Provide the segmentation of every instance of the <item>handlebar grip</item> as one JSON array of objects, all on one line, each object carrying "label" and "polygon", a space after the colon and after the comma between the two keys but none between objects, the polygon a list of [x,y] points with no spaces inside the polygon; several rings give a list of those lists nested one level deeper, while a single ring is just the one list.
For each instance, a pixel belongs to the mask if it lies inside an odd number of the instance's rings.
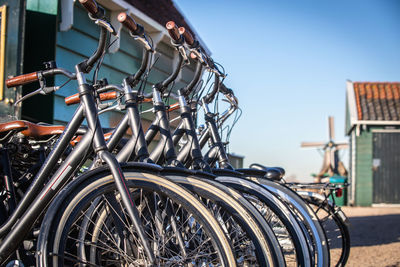
[{"label": "handlebar grip", "polygon": [[[117,92],[115,91],[111,91],[113,92],[101,93],[99,95],[101,101],[111,100],[117,98]],[[75,94],[65,98],[65,101],[66,105],[70,105],[79,103],[80,102],[80,98],[78,93],[76,94]]]},{"label": "handlebar grip", "polygon": [[65,103],[66,105],[70,105],[75,104],[80,102],[79,94],[77,92],[76,94],[66,97],[65,98]]},{"label": "handlebar grip", "polygon": [[169,106],[169,107],[167,111],[170,112],[171,112],[180,108],[180,105],[178,101],[177,103],[175,103]]},{"label": "handlebar grip", "polygon": [[118,95],[116,91],[112,91],[110,92],[104,93],[100,93],[100,95],[99,96],[101,101],[103,101],[115,99],[119,96]]},{"label": "handlebar grip", "polygon": [[185,42],[190,46],[192,46],[193,45],[195,41],[191,33],[184,28],[185,27],[179,27],[179,29],[178,29],[180,34],[184,37]]},{"label": "handlebar grip", "polygon": [[190,54],[190,58],[195,59],[197,58],[197,55],[195,53],[191,52]]},{"label": "handlebar grip", "polygon": [[179,30],[174,21],[169,21],[168,23],[167,21],[166,27],[170,36],[173,40],[177,42],[181,39],[181,34],[180,36]]},{"label": "handlebar grip", "polygon": [[93,0],[79,0],[79,1],[82,5],[90,14],[94,16],[98,13],[99,9],[96,2]]},{"label": "handlebar grip", "polygon": [[124,26],[132,32],[136,32],[138,28],[138,26],[134,19],[131,17],[125,12],[121,12],[118,16],[117,18],[119,22],[123,24],[123,26]]},{"label": "handlebar grip", "polygon": [[145,97],[141,102],[143,103],[147,103],[152,102],[152,98],[150,96],[149,98]]},{"label": "handlebar grip", "polygon": [[27,84],[34,82],[39,80],[38,72],[32,72],[34,73],[25,74],[10,78],[6,80],[6,86],[9,88]]}]

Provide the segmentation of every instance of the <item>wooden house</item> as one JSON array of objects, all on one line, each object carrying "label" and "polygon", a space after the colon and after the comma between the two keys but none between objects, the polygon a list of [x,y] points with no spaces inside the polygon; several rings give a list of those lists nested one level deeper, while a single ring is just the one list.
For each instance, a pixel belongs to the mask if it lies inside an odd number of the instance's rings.
[{"label": "wooden house", "polygon": [[349,195],[350,204],[358,206],[362,206],[400,204],[400,82],[357,82],[347,81],[346,106],[346,133],[350,138],[350,148],[349,181],[351,184],[348,191]]}]

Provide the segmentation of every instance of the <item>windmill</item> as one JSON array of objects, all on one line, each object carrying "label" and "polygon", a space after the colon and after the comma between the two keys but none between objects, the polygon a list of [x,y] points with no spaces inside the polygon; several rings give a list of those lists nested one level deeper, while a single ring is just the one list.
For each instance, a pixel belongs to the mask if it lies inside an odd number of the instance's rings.
[{"label": "windmill", "polygon": [[334,175],[347,176],[347,171],[343,164],[340,160],[339,155],[339,150],[348,148],[348,142],[334,142],[335,137],[334,132],[334,118],[331,116],[328,117],[329,135],[329,142],[302,142],[300,147],[309,148],[316,148],[324,150],[323,163],[320,171],[315,177],[315,182],[321,182],[323,178],[327,175],[330,177]]}]

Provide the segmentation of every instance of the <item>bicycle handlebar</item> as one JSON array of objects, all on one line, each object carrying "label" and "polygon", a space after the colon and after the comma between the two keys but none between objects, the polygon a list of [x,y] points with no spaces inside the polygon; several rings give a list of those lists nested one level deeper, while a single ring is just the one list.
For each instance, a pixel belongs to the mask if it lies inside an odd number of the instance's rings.
[{"label": "bicycle handlebar", "polygon": [[32,73],[20,75],[15,77],[10,78],[6,80],[6,86],[9,88],[27,84],[34,82],[39,80],[39,72],[32,72]]},{"label": "bicycle handlebar", "polygon": [[43,76],[47,77],[48,76],[52,76],[56,75],[61,74],[71,79],[76,79],[76,74],[69,71],[65,69],[61,68],[55,68],[53,69],[45,70],[41,72]]},{"label": "bicycle handlebar", "polygon": [[128,77],[127,78],[127,82],[131,85],[129,86],[135,87],[139,82],[141,77],[145,72],[148,65],[149,59],[150,50],[148,50],[146,49],[143,55],[142,62],[140,67],[135,74],[133,74]]},{"label": "bicycle handlebar", "polygon": [[158,88],[162,91],[161,92],[172,82],[176,79],[181,69],[181,67],[183,63],[183,58],[181,54],[179,52],[178,63],[173,71],[173,73],[162,82],[158,85],[161,85],[161,89],[160,87]]},{"label": "bicycle handlebar", "polygon": [[193,46],[195,44],[195,40],[190,32],[188,31],[183,27],[179,27],[178,30],[180,35],[183,36],[184,40],[189,46]]},{"label": "bicycle handlebar", "polygon": [[132,17],[130,16],[125,12],[121,12],[118,16],[117,20],[130,31],[133,33],[136,33],[138,29],[138,25]]},{"label": "bicycle handlebar", "polygon": [[103,28],[105,27],[100,27],[100,36],[98,46],[96,50],[93,55],[91,55],[88,59],[81,63],[81,71],[88,73],[90,72],[94,65],[103,54],[106,48],[107,33],[107,29]]},{"label": "bicycle handlebar", "polygon": [[193,78],[190,83],[180,90],[181,96],[182,94],[185,98],[186,97],[192,92],[192,90],[196,84],[197,84],[201,77],[202,69],[202,64],[199,59],[199,61],[197,63],[195,73]]},{"label": "bicycle handlebar", "polygon": [[99,12],[99,8],[97,4],[94,0],[79,0],[80,4],[93,16],[96,17]]},{"label": "bicycle handlebar", "polygon": [[42,76],[53,76],[58,74],[62,74],[67,77],[71,79],[76,79],[76,77],[75,73],[72,73],[67,70],[60,68],[57,68],[53,69],[41,71],[38,71],[27,74],[25,74],[10,78],[6,80],[6,84],[7,88],[9,88],[27,84],[32,83],[36,81],[39,81],[41,75]]},{"label": "bicycle handlebar", "polygon": [[231,94],[232,96],[233,94],[233,90],[228,88],[222,83],[221,82],[219,89],[219,91],[225,95]]},{"label": "bicycle handlebar", "polygon": [[170,21],[166,23],[166,27],[170,36],[175,42],[180,43],[182,42],[182,38],[178,28],[175,23],[174,21]]},{"label": "bicycle handlebar", "polygon": [[[101,93],[100,92],[99,97],[101,101],[103,101],[115,99],[118,97],[118,93],[115,91],[111,91],[113,92]],[[68,105],[76,104],[80,102],[80,98],[79,93],[72,95],[65,98],[65,104]]]},{"label": "bicycle handlebar", "polygon": [[219,77],[218,75],[214,75],[214,83],[212,91],[205,96],[204,99],[205,103],[209,104],[213,100],[215,96],[218,91],[220,80],[219,82]]}]

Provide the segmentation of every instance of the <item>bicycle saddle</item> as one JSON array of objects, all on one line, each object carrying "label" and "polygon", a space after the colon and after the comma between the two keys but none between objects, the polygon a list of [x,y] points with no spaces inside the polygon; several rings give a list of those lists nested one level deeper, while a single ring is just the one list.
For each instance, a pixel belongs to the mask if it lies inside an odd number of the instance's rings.
[{"label": "bicycle saddle", "polygon": [[0,123],[0,133],[5,133],[10,131],[13,130],[19,131],[24,135],[28,137],[36,138],[40,138],[51,135],[60,134],[64,131],[65,126],[57,126],[59,125],[53,126],[41,125],[29,122],[27,121],[19,120],[17,121],[13,121],[4,123]]},{"label": "bicycle saddle", "polygon": [[264,176],[265,178],[277,181],[280,181],[283,177],[285,175],[285,171],[283,168],[279,167],[269,167],[256,163],[254,163],[250,165],[250,168],[260,170],[265,171],[265,175]]}]

